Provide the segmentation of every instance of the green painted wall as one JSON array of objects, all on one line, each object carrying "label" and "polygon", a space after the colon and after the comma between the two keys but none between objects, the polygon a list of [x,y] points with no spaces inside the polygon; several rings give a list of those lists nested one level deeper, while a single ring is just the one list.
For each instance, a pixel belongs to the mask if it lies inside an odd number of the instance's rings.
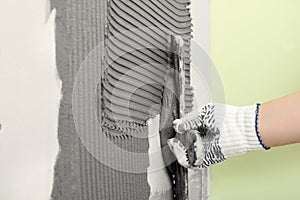
[{"label": "green painted wall", "polygon": [[[263,102],[300,90],[300,0],[292,0],[212,0],[211,5],[211,56],[223,81],[227,104],[244,105]],[[274,148],[269,152],[257,152],[242,156],[229,159],[223,163],[212,167],[211,186],[211,200],[258,200],[262,199],[271,200],[300,200],[300,144],[286,147]]]}]

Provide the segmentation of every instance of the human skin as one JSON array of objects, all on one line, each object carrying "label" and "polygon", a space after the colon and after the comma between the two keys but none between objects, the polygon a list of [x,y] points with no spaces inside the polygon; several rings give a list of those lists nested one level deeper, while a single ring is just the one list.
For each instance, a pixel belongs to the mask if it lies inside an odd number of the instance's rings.
[{"label": "human skin", "polygon": [[271,147],[281,146],[300,142],[300,91],[299,91],[292,94],[270,101],[262,104],[259,111],[258,128],[263,142],[266,146]]}]

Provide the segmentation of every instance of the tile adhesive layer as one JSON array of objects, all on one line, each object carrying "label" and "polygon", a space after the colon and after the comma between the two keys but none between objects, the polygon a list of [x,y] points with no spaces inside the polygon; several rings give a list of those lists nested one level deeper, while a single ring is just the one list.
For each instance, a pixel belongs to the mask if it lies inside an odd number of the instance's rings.
[{"label": "tile adhesive layer", "polygon": [[[63,95],[60,105],[58,136],[60,145],[60,150],[55,167],[55,173],[52,199],[58,200],[80,199],[84,200],[113,199],[149,199],[150,193],[150,188],[147,182],[147,168],[149,164],[149,158],[129,160],[126,164],[128,168],[134,168],[138,165],[144,167],[144,173],[133,173],[121,171],[107,166],[95,158],[83,144],[77,133],[72,113],[72,97],[73,87],[77,73],[88,54],[96,48],[101,46],[97,59],[101,67],[102,75],[97,91],[98,97],[98,118],[103,131],[97,134],[104,134],[113,144],[126,151],[136,153],[148,153],[149,143],[147,138],[148,130],[147,120],[157,114],[161,115],[160,135],[162,148],[166,148],[166,140],[174,135],[172,124],[173,119],[177,117],[174,113],[177,101],[168,102],[175,98],[173,93],[166,91],[164,86],[167,73],[167,68],[170,64],[170,35],[181,36],[184,42],[183,51],[183,57],[185,72],[185,113],[192,111],[192,102],[193,96],[190,84],[190,47],[192,28],[189,5],[190,0],[138,0],[67,0],[63,1],[51,0],[52,8],[57,10],[56,23],[56,58],[59,75],[62,81],[62,91]],[[186,178],[187,172],[174,163],[169,166],[170,177],[174,180],[174,199],[187,199],[187,193],[183,192],[187,189]],[[115,152],[100,152],[113,158]],[[164,156],[166,163],[170,152],[166,152]],[[97,144],[93,135],[88,140]]]}]

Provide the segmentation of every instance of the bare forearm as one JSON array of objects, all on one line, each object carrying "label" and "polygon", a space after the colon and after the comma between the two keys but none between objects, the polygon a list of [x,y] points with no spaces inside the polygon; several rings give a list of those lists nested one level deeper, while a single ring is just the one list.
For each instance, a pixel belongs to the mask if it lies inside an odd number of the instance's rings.
[{"label": "bare forearm", "polygon": [[259,113],[259,123],[258,125],[260,134],[263,141],[267,146],[272,147],[285,145],[300,142],[300,91],[290,95],[276,99],[261,105]]}]

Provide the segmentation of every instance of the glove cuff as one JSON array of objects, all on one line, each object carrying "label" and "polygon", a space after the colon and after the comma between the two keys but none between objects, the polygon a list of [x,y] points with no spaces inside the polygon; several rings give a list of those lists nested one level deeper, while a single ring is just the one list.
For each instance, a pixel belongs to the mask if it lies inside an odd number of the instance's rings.
[{"label": "glove cuff", "polygon": [[255,125],[255,129],[257,137],[262,147],[266,150],[270,150],[270,147],[269,147],[263,143],[262,139],[260,135],[260,133],[258,127],[259,111],[261,104],[259,103],[257,104],[256,105],[256,112]]},{"label": "glove cuff", "polygon": [[[254,151],[263,150],[267,150],[270,148],[264,145],[262,141],[258,129],[258,125],[259,109],[260,103],[255,105],[240,107],[238,107],[227,105],[224,106],[223,121],[221,128],[221,133],[219,143],[222,152],[226,158],[237,155],[245,154],[245,153]],[[221,121],[222,115],[217,117],[220,119],[217,121]],[[217,110],[222,110],[221,108]]]}]

